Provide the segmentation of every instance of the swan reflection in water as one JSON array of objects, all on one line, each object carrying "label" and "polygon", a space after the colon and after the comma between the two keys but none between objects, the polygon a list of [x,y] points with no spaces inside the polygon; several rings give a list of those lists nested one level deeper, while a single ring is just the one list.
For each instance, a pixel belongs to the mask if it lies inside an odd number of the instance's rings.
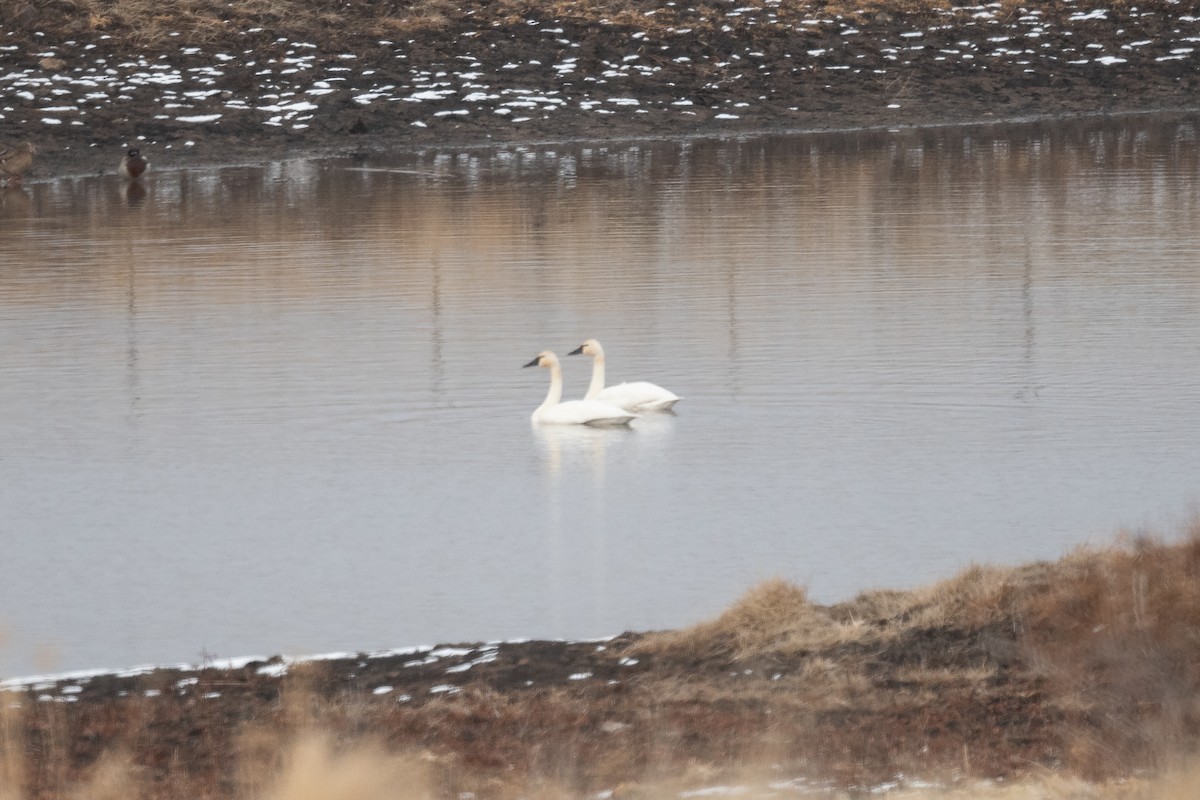
[{"label": "swan reflection in water", "polygon": [[[553,615],[570,606],[572,597],[579,592],[579,563],[589,564],[586,580],[592,585],[589,595],[596,599],[596,629],[604,628],[603,621],[609,618],[606,603],[610,563],[607,555],[614,532],[612,513],[615,493],[624,493],[622,468],[631,461],[665,455],[674,419],[666,414],[651,422],[640,417],[634,427],[600,428],[578,425],[557,425],[531,424],[543,468],[544,496],[540,505],[543,521],[548,568],[549,595],[547,605]],[[607,487],[610,468],[614,477],[613,493]],[[554,622],[565,626],[565,620],[556,616]]]},{"label": "swan reflection in water", "polygon": [[676,415],[671,413],[640,416],[632,427],[595,427],[583,425],[548,425],[532,423],[530,427],[540,447],[547,475],[556,480],[567,470],[572,478],[583,477],[576,474],[590,472],[593,484],[602,488],[607,464],[610,459],[619,460],[634,457],[639,458],[660,453],[673,433]]},{"label": "swan reflection in water", "polygon": [[565,470],[577,470],[581,467],[586,471],[590,471],[597,485],[603,485],[606,450],[613,439],[625,439],[637,434],[632,428],[623,426],[598,428],[584,425],[548,425],[532,423],[531,428],[540,446],[547,473],[551,478],[559,478]]},{"label": "swan reflection in water", "polygon": [[[638,437],[637,430],[626,426],[597,428],[585,425],[550,425],[530,422],[542,474],[542,496],[538,505],[547,568],[545,572],[545,607],[554,629],[565,629],[568,621],[565,610],[578,603],[580,596],[591,597],[598,604],[596,624],[598,628],[605,617],[604,598],[608,597],[609,539],[611,533],[609,493],[606,486],[609,460],[619,462],[621,456]],[[581,591],[581,582],[589,586],[589,590]]]}]

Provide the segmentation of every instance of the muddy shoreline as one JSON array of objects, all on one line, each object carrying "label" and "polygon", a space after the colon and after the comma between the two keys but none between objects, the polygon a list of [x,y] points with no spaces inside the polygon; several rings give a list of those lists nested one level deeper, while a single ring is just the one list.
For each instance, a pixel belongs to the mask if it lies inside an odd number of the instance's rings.
[{"label": "muddy shoreline", "polygon": [[[262,782],[279,772],[296,742],[315,735],[350,746],[367,741],[416,761],[429,775],[422,797],[509,799],[532,796],[637,798],[666,796],[759,780],[802,796],[852,796],[910,780],[942,787],[1005,783],[1052,775],[1118,783],[1193,760],[1200,737],[1200,710],[1184,699],[1198,696],[1196,628],[1200,621],[1200,525],[1173,544],[1144,539],[1012,568],[974,567],[939,584],[910,591],[876,590],[832,607],[812,604],[803,588],[779,579],[758,585],[716,619],[679,631],[625,634],[600,640],[468,643],[297,659],[283,657],[0,682],[0,755],[24,767],[26,799],[67,797],[118,767],[136,789],[102,796],[241,798],[263,796]],[[1131,604],[1129,586],[1143,586]]]},{"label": "muddy shoreline", "polygon": [[[496,777],[512,770],[524,780],[547,765],[588,764],[571,778],[572,788],[585,796],[635,783],[660,770],[682,774],[693,764],[705,764],[705,780],[772,759],[781,778],[828,782],[832,786],[875,786],[902,774],[955,780],[985,778],[1006,780],[1059,766],[1064,756],[1066,715],[1047,700],[1045,682],[1017,662],[1005,636],[930,631],[874,654],[855,646],[834,647],[799,659],[700,659],[657,656],[635,649],[646,635],[629,633],[607,640],[445,644],[385,654],[351,654],[294,662],[279,657],[242,663],[159,669],[43,681],[16,688],[19,706],[29,709],[24,736],[31,751],[48,760],[64,740],[71,743],[66,771],[79,782],[116,745],[136,754],[137,763],[161,780],[186,779],[190,786],[219,787],[218,796],[238,794],[228,760],[242,753],[244,736],[259,729],[281,743],[310,730],[333,731],[340,737],[381,736],[389,750],[421,753],[446,769],[439,782],[484,796],[497,796]],[[997,673],[984,683],[974,677],[979,664],[990,664]],[[55,782],[46,780],[31,797],[55,797]],[[844,693],[861,682],[861,697],[850,703]]]},{"label": "muddy shoreline", "polygon": [[466,3],[429,9],[402,3],[385,10],[348,8],[338,24],[305,13],[312,5],[283,3],[277,17],[238,18],[234,9],[216,6],[210,17],[165,4],[152,29],[113,10],[85,17],[48,6],[25,7],[0,32],[0,141],[32,140],[41,150],[28,180],[113,171],[125,147],[138,146],[157,168],[276,160],[297,155],[386,154],[414,149],[807,132],[968,124],[1096,115],[1200,112],[1200,13],[1195,2],[1113,9],[1062,3],[920,9],[893,3],[852,11],[779,1],[714,8],[652,3],[556,6]]}]

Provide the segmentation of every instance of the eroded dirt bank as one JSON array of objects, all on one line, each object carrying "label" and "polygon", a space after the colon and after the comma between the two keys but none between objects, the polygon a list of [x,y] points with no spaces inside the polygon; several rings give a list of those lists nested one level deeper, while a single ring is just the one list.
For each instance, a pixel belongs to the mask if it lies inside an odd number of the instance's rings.
[{"label": "eroded dirt bank", "polygon": [[970,122],[1035,116],[1200,108],[1200,13],[1195,2],[1156,0],[1140,5],[1061,2],[965,4],[887,2],[860,4],[755,0],[693,4],[681,2],[410,2],[326,4],[297,0],[233,3],[8,2],[0,23],[0,140],[32,139],[43,151],[30,177],[43,178],[75,170],[109,170],[123,146],[138,145],[160,166],[326,151],[366,151],[417,146],[685,135]]},{"label": "eroded dirt bank", "polygon": [[1050,773],[1090,778],[1128,778],[1194,755],[1200,739],[1198,628],[1200,624],[1200,528],[1174,545],[1142,540],[1016,568],[974,568],[940,584],[908,592],[876,591],[837,606],[815,606],[795,584],[772,580],[755,588],[717,619],[686,630],[624,635],[598,642],[519,642],[428,647],[381,654],[351,654],[290,664],[284,659],[1,684],[0,765],[20,765],[29,798],[64,797],[117,752],[137,788],[120,796],[240,798],[258,796],[252,776],[273,774],[295,736],[314,729],[343,743],[374,739],[390,752],[412,754],[433,773],[423,796],[488,798],[646,796],[635,788],[667,775],[696,790],[746,779],[747,769],[789,790],[878,786],[900,775],[947,784],[980,779],[1009,780]]}]

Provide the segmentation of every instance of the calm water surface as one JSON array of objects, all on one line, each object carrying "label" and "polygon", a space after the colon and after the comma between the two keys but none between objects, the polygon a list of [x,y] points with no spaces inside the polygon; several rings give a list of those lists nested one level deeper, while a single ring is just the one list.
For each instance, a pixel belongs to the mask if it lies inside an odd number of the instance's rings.
[{"label": "calm water surface", "polygon": [[[806,584],[820,602],[947,577],[968,564],[1056,557],[1078,543],[1107,543],[1123,528],[1176,532],[1200,499],[1200,160],[1195,123],[1140,121],[708,142],[566,146],[170,172],[168,151],[140,194],[109,178],[66,179],[0,192],[0,625],[0,674],[283,652],[296,654],[511,637],[583,637],[688,624],[716,614],[757,581],[778,575]],[[683,396],[677,415],[640,419],[630,431],[532,430],[527,417],[547,391],[546,371],[520,368],[544,347],[564,354],[592,335],[607,347],[610,379],[653,379]],[[582,395],[590,364],[566,359],[567,396]]]}]

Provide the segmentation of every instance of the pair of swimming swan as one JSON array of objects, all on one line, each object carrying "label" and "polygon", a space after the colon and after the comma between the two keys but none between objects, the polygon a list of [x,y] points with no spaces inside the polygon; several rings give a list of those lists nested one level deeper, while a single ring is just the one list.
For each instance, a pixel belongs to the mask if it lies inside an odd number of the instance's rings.
[{"label": "pair of swimming swan", "polygon": [[524,367],[539,366],[550,369],[551,385],[545,400],[532,414],[532,422],[540,424],[578,424],[596,426],[610,426],[627,425],[642,411],[669,411],[680,398],[673,393],[655,384],[643,381],[625,383],[605,388],[605,356],[602,346],[594,339],[588,339],[578,348],[567,355],[589,355],[593,357],[593,374],[586,396],[583,400],[562,401],[562,369],[557,356],[552,351],[543,351]]}]

